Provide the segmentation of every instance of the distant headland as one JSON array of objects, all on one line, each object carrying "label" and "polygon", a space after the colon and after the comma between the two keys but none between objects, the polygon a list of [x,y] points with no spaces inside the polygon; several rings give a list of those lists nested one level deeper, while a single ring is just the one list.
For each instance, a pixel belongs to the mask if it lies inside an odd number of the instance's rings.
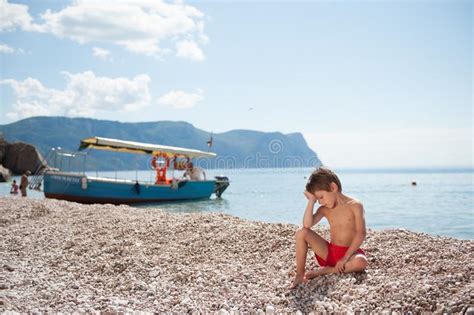
[{"label": "distant headland", "polygon": [[[32,144],[45,156],[51,148],[60,147],[66,150],[75,151],[78,147],[80,139],[93,136],[100,136],[110,138],[191,148],[201,150],[207,150],[217,153],[217,158],[201,161],[201,166],[208,168],[257,168],[286,167],[312,167],[322,165],[317,153],[310,149],[301,133],[284,134],[280,132],[266,132],[247,130],[233,130],[226,132],[212,134],[212,147],[207,147],[212,132],[199,129],[187,122],[175,121],[164,121],[131,123],[83,118],[51,117],[32,117],[9,124],[0,125],[0,131],[9,143],[22,142]],[[146,157],[140,157],[124,154],[119,156],[105,152],[96,152],[88,157],[88,170],[114,170],[147,169]]]}]

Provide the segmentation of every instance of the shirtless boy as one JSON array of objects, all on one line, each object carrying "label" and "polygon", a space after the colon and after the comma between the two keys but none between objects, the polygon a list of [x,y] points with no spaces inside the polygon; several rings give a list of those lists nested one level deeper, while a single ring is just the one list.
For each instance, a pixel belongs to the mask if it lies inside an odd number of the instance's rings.
[{"label": "shirtless boy", "polygon": [[[366,230],[363,206],[361,202],[342,193],[342,186],[336,174],[327,168],[319,168],[310,175],[304,194],[308,201],[303,220],[303,226],[296,231],[296,275],[290,287],[295,288],[301,283],[318,276],[333,273],[346,273],[362,271],[367,267],[368,263],[364,252],[360,248],[366,236]],[[330,224],[330,243],[310,228],[318,223],[324,216]],[[305,266],[308,246],[311,247],[321,268],[305,273]],[[317,201],[320,206],[314,214],[312,209]]]}]

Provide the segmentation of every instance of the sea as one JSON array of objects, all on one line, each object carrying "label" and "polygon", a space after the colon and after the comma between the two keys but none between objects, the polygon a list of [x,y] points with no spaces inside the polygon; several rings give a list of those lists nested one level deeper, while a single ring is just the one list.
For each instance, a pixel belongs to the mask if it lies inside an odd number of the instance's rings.
[{"label": "sea", "polygon": [[[399,228],[435,235],[474,240],[474,188],[473,181],[474,169],[335,169],[342,183],[344,193],[360,200],[364,205],[367,228],[377,230]],[[230,185],[223,195],[221,199],[212,198],[208,200],[163,203],[139,205],[139,207],[157,207],[170,212],[202,213],[217,212],[232,215],[244,219],[264,222],[301,224],[306,202],[303,192],[308,178],[312,170],[308,168],[289,168],[273,169],[240,169],[210,170],[206,171],[208,177],[224,175],[230,179]],[[154,174],[150,171],[121,171],[117,172],[95,172],[90,174],[106,177],[134,179],[152,181]],[[11,183],[0,183],[0,195],[8,196]],[[44,198],[43,193],[29,190],[29,198]],[[328,225],[325,220],[319,224]]]}]

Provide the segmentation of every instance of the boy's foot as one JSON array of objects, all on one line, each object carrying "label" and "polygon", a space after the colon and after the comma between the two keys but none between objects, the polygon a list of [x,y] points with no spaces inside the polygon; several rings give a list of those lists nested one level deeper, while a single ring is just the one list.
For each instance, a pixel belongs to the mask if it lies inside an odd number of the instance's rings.
[{"label": "boy's foot", "polygon": [[316,270],[311,270],[306,273],[305,276],[306,279],[309,280],[319,276],[327,274],[329,270],[328,269],[327,267],[323,267]]},{"label": "boy's foot", "polygon": [[300,284],[308,282],[307,281],[307,280],[304,276],[300,276],[296,275],[292,283],[289,287],[290,290],[294,289],[300,285]]}]

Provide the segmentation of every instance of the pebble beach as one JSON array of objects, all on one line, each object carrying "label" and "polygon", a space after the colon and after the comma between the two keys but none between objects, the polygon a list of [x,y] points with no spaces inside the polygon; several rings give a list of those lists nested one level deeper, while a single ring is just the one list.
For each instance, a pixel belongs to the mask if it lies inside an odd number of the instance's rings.
[{"label": "pebble beach", "polygon": [[[369,230],[364,246],[370,265],[365,273],[332,275],[316,278],[292,291],[287,289],[294,275],[295,266],[294,247],[294,234],[298,226],[290,224],[276,224],[247,221],[228,215],[212,213],[169,213],[156,208],[135,208],[123,205],[85,205],[57,200],[2,197],[0,201],[0,223],[2,234],[0,245],[0,311],[30,312],[134,312],[183,313],[188,312],[230,314],[248,313],[343,312],[361,313],[378,312],[417,313],[421,312],[474,314],[474,241],[440,237],[398,229],[378,231]],[[312,253],[308,251],[307,268],[317,268]],[[324,227],[314,227],[317,232],[328,237],[328,230]]]}]

